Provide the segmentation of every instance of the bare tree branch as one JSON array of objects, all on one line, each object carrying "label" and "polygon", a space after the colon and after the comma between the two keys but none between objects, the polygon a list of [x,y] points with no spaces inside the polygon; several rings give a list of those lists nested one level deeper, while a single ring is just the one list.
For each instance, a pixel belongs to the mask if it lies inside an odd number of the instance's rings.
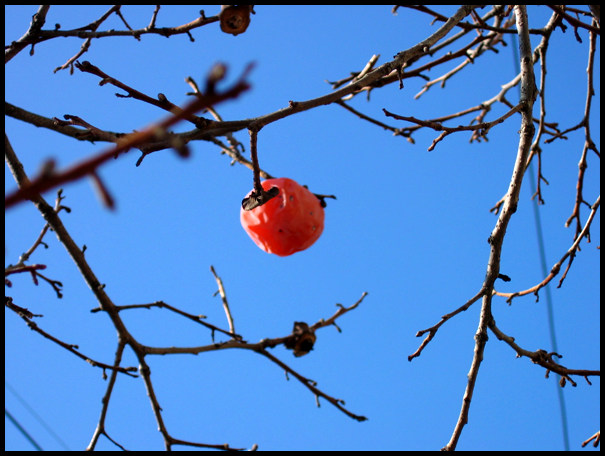
[{"label": "bare tree branch", "polygon": [[237,97],[243,92],[249,89],[249,85],[244,79],[247,74],[247,70],[240,80],[229,89],[222,93],[214,93],[208,94],[201,98],[197,98],[184,107],[181,112],[147,128],[122,138],[117,146],[112,148],[68,169],[60,174],[52,171],[44,173],[27,185],[23,186],[12,194],[5,197],[5,207],[8,208],[18,203],[64,183],[76,180],[92,173],[104,163],[138,145],[146,142],[160,134],[182,119],[208,106],[212,106],[224,100]]},{"label": "bare tree branch", "polygon": [[[520,357],[528,357],[534,363],[560,376],[560,385],[576,384],[578,375],[591,384],[590,377],[600,376],[600,369],[571,369],[559,363],[561,354],[544,350],[528,351],[497,326],[491,309],[494,296],[505,297],[509,305],[515,297],[537,293],[560,274],[562,266],[567,263],[557,286],[561,287],[584,239],[590,243],[590,229],[600,206],[600,194],[592,205],[586,201],[584,185],[591,150],[598,159],[601,154],[591,135],[590,121],[595,93],[594,71],[600,33],[600,8],[592,5],[586,10],[563,5],[549,5],[553,12],[543,28],[530,29],[525,6],[494,6],[480,17],[478,6],[464,5],[448,17],[424,5],[407,5],[440,25],[427,38],[402,51],[381,66],[375,53],[364,65],[331,83],[331,91],[302,101],[291,100],[284,108],[239,120],[224,120],[214,107],[217,103],[238,97],[249,88],[246,71],[228,90],[217,90],[217,84],[225,75],[225,65],[215,66],[201,88],[191,77],[184,78],[194,98],[182,107],[171,102],[165,95],[151,96],[88,62],[76,60],[89,51],[93,39],[122,36],[138,39],[147,34],[170,36],[184,34],[193,42],[192,30],[218,21],[222,31],[236,35],[246,30],[253,10],[249,5],[222,5],[220,15],[207,18],[202,10],[199,18],[180,26],[158,28],[160,5],[154,8],[147,28],[132,29],[120,5],[113,5],[95,21],[73,30],[44,30],[50,6],[40,6],[24,36],[5,47],[5,64],[29,45],[33,56],[35,45],[58,37],[82,39],[80,50],[54,71],[75,68],[99,78],[99,85],[109,84],[123,91],[115,96],[136,99],[172,115],[138,132],[113,132],[91,123],[84,115],[49,113],[47,117],[5,102],[5,115],[82,141],[107,142],[112,146],[62,171],[56,171],[52,159],[43,164],[41,173],[30,181],[5,133],[5,160],[19,188],[5,197],[5,209],[30,200],[42,215],[46,223],[31,247],[22,254],[17,264],[5,267],[5,284],[10,287],[14,274],[29,273],[35,285],[46,280],[60,299],[63,284],[40,273],[48,266],[28,261],[40,246],[47,247],[44,236],[51,230],[66,249],[99,304],[92,311],[107,314],[117,332],[117,348],[112,364],[99,362],[81,353],[77,345],[67,343],[34,324],[35,308],[15,304],[10,296],[5,297],[5,307],[20,316],[32,330],[96,367],[110,371],[99,418],[87,450],[94,450],[103,436],[123,451],[127,448],[106,431],[107,411],[120,372],[132,377],[137,368],[121,366],[125,348],[131,349],[138,360],[140,376],[166,450],[172,450],[175,445],[222,450],[246,450],[238,445],[195,442],[177,438],[168,425],[153,381],[151,355],[201,354],[235,348],[252,351],[269,360],[312,392],[319,407],[321,398],[355,421],[368,419],[347,409],[343,400],[324,392],[317,384],[269,351],[281,345],[298,357],[308,354],[313,348],[319,329],[332,326],[341,331],[336,320],[359,306],[368,293],[348,307],[339,304],[334,315],[311,324],[296,321],[290,334],[249,342],[237,333],[222,279],[210,265],[227,319],[228,330],[207,322],[204,315],[196,315],[162,301],[139,304],[116,305],[85,258],[84,249],[79,247],[64,226],[59,213],[70,209],[62,205],[61,189],[53,208],[43,199],[42,192],[90,176],[104,204],[111,209],[116,204],[113,196],[98,174],[99,167],[134,148],[141,152],[137,166],[151,153],[171,148],[186,158],[191,141],[211,142],[232,160],[252,170],[253,196],[242,203],[249,210],[275,196],[262,188],[261,180],[273,177],[259,163],[259,134],[264,127],[297,114],[335,104],[361,119],[414,143],[413,135],[424,127],[440,132],[427,149],[431,150],[444,138],[455,133],[468,132],[471,141],[487,141],[490,130],[505,121],[509,124],[518,112],[521,118],[517,154],[506,193],[491,210],[498,216],[489,239],[490,250],[484,281],[474,296],[438,320],[434,325],[415,333],[424,338],[409,360],[419,357],[443,325],[481,300],[473,354],[460,410],[452,434],[443,450],[455,450],[469,418],[469,412],[490,331]],[[583,128],[584,144],[579,160],[575,202],[565,226],[575,223],[574,242],[540,283],[524,290],[508,293],[496,291],[496,279],[509,279],[500,272],[500,259],[508,226],[517,208],[522,180],[533,158],[537,159],[537,188],[533,198],[543,205],[547,154],[542,154],[542,147]],[[381,110],[388,117],[412,124],[397,128],[352,107],[348,101],[365,92],[369,102],[372,91],[397,82],[404,89],[404,80],[419,78],[426,82],[416,98],[438,84],[442,88],[484,55],[502,52],[507,45],[504,36],[514,33],[519,37],[521,73],[502,84],[493,98],[439,117],[420,118]],[[564,31],[571,26],[577,40],[581,42],[580,33],[589,35],[586,93],[583,119],[564,129],[547,117],[547,53],[552,33],[558,28]],[[211,342],[195,346],[151,346],[140,343],[130,332],[120,312],[140,309],[153,309],[193,321],[210,331]],[[244,156],[245,148],[233,134],[248,129],[250,144],[250,159]],[[194,125],[192,130],[177,134],[169,129],[184,119]],[[121,22],[120,30],[100,30],[114,13]],[[509,90],[519,87],[522,92],[518,105],[513,103]],[[600,442],[600,430],[581,445]],[[533,69],[538,63],[541,70],[538,89]],[[532,108],[539,95],[540,114],[534,117]],[[535,35],[541,42],[531,51],[530,35]],[[491,117],[495,106],[506,109],[498,118]],[[591,208],[584,224],[582,220],[587,214],[581,211],[584,206]],[[197,114],[206,109],[212,119]],[[227,340],[214,341],[217,333]],[[334,195],[315,195],[322,200]]]},{"label": "bare tree branch", "polygon": [[503,207],[489,240],[491,248],[487,268],[486,276],[483,287],[486,291],[483,295],[478,329],[475,335],[475,350],[462,403],[460,414],[449,443],[442,449],[450,451],[455,449],[463,428],[468,421],[468,415],[479,370],[483,357],[484,349],[488,339],[487,330],[493,319],[491,309],[492,291],[499,274],[501,252],[504,238],[508,224],[512,216],[516,211],[525,167],[535,129],[532,116],[533,104],[537,96],[529,36],[527,13],[524,6],[515,6],[516,21],[519,38],[521,77],[521,94],[520,101],[522,118],[518,151],[509,187]]}]

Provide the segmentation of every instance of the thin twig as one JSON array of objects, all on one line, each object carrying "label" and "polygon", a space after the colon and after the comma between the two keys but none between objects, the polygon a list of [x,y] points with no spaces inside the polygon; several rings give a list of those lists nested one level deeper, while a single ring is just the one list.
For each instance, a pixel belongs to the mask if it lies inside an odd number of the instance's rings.
[{"label": "thin twig", "polygon": [[[86,451],[90,451],[94,450],[100,436],[105,435],[108,439],[122,450],[125,450],[125,448],[113,440],[107,433],[105,429],[105,421],[107,414],[109,403],[117,378],[117,371],[114,369],[111,374],[108,381],[105,393],[101,401],[103,405],[97,425]],[[126,343],[118,335],[118,344],[114,360],[114,367],[118,367],[120,366],[123,353]]]},{"label": "thin twig", "polygon": [[599,445],[600,441],[600,430],[599,430],[589,438],[583,442],[582,443],[582,447],[584,447],[589,443],[594,440],[593,445],[595,448]]},{"label": "thin twig", "polygon": [[105,370],[113,370],[127,375],[132,377],[136,377],[136,375],[131,373],[137,371],[137,367],[122,367],[111,365],[97,361],[83,354],[78,350],[78,346],[73,344],[69,344],[58,339],[42,329],[27,316],[19,314],[26,323],[30,329],[38,333],[47,339],[55,343],[88,363],[94,367],[100,367],[105,373]]},{"label": "thin twig", "polygon": [[[357,415],[351,412],[343,406],[344,401],[328,395],[316,387],[314,382],[304,377],[270,353],[266,350],[262,349],[263,350],[257,350],[258,353],[266,357],[286,371],[288,374],[292,375],[306,387],[318,398],[323,398],[348,416],[360,422],[365,421],[369,418],[361,415]],[[319,402],[317,402],[317,403],[319,407]]]},{"label": "thin twig", "polygon": [[499,291],[494,290],[494,294],[506,298],[509,305],[515,297],[524,296],[530,294],[534,294],[538,297],[538,291],[544,287],[554,279],[559,273],[564,262],[570,257],[570,262],[559,282],[558,287],[561,287],[567,273],[570,264],[579,248],[582,239],[589,236],[590,228],[593,220],[600,206],[600,194],[591,208],[591,212],[583,228],[570,247],[554,266],[551,269],[549,274],[541,282],[534,286],[524,290],[511,293],[497,292]]},{"label": "thin twig", "polygon": [[90,174],[103,164],[138,145],[144,143],[157,136],[158,132],[164,132],[182,119],[204,108],[221,102],[225,100],[238,97],[241,93],[249,89],[249,85],[244,79],[249,71],[245,71],[241,78],[229,89],[221,93],[209,94],[201,98],[197,98],[185,106],[179,114],[171,116],[138,132],[133,133],[121,139],[116,146],[91,158],[73,166],[62,172],[42,175],[5,197],[5,208],[8,208],[22,201],[67,182],[73,181]]},{"label": "thin twig", "polygon": [[217,274],[213,266],[211,264],[210,269],[215,278],[218,288],[218,293],[220,294],[223,307],[225,311],[231,334],[234,335],[236,334],[233,318],[230,310],[229,305],[221,278]]},{"label": "thin twig", "polygon": [[474,303],[481,298],[482,298],[486,291],[482,286],[480,291],[463,305],[451,312],[441,317],[441,319],[438,323],[431,327],[417,332],[415,337],[420,337],[425,334],[428,333],[427,337],[423,341],[416,351],[412,354],[408,356],[408,361],[412,361],[416,357],[420,356],[421,353],[428,344],[434,337],[440,327],[447,321],[459,313],[465,311]]},{"label": "thin twig", "polygon": [[[572,375],[584,377],[589,384],[588,376],[600,376],[600,370],[574,369],[570,369],[554,361],[553,357],[562,357],[556,353],[549,353],[541,349],[534,352],[524,349],[518,345],[513,337],[507,335],[498,328],[493,320],[489,325],[490,330],[495,334],[498,339],[507,343],[517,353],[517,357],[528,357],[532,362],[546,368],[546,377],[548,377],[550,371],[557,373],[564,379],[572,384],[572,386],[576,386],[576,382],[570,377]],[[561,386],[564,386],[564,383],[560,382]]]},{"label": "thin twig", "polygon": [[[202,315],[195,315],[188,313],[162,301],[155,301],[155,302],[144,304],[132,304],[115,306],[115,310],[119,312],[126,310],[139,309],[164,308],[187,318],[209,329],[213,332],[219,332],[229,336],[235,339],[241,340],[242,336],[233,332],[221,328],[212,324],[208,323],[203,320],[206,316]],[[103,309],[99,307],[91,309],[92,314],[103,310]]]}]

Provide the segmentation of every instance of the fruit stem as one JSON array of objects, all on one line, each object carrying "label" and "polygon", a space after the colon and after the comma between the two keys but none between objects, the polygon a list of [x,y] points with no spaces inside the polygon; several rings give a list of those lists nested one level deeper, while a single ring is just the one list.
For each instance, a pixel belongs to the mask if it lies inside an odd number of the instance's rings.
[{"label": "fruit stem", "polygon": [[277,187],[273,187],[267,191],[264,190],[261,184],[260,177],[260,170],[257,153],[257,135],[259,128],[255,126],[249,126],[250,142],[250,147],[253,169],[254,189],[252,193],[242,201],[242,207],[246,210],[251,210],[263,204],[272,198],[278,195],[279,191]]},{"label": "fruit stem", "polygon": [[258,161],[257,150],[257,140],[258,128],[252,126],[249,128],[250,140],[250,150],[253,168],[254,189],[258,194],[262,194],[263,190],[260,179],[260,169]]}]

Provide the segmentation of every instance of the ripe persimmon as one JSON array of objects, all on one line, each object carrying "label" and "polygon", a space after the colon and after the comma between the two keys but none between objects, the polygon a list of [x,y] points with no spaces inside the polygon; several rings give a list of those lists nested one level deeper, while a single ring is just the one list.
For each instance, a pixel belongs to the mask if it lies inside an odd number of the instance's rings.
[{"label": "ripe persimmon", "polygon": [[279,193],[268,201],[252,210],[241,209],[240,220],[244,229],[258,247],[267,252],[280,256],[287,256],[306,249],[316,242],[322,233],[324,226],[324,210],[319,199],[306,188],[289,178],[266,179],[261,184],[264,190],[268,191],[273,187],[277,187]]}]

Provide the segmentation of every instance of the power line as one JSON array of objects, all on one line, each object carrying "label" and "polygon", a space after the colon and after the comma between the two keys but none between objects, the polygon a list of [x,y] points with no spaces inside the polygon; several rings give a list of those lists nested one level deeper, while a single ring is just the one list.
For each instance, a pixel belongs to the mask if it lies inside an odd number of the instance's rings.
[{"label": "power line", "polygon": [[45,429],[65,450],[70,451],[70,449],[67,445],[50,427],[40,416],[17,392],[5,379],[5,386],[28,411]]},{"label": "power line", "polygon": [[42,449],[37,443],[30,435],[20,424],[10,413],[5,406],[5,414],[9,419],[17,428],[32,445],[39,451],[43,451]]},{"label": "power line", "polygon": [[[537,202],[534,202],[533,207],[538,242],[541,267],[543,276],[547,276],[547,270],[546,257],[542,232],[541,220]],[[554,320],[554,313],[549,284],[545,288],[546,299],[547,317],[550,335],[552,351],[558,353],[557,341],[556,336]],[[564,447],[566,452],[570,450],[569,443],[567,420],[566,406],[563,394],[563,389],[556,383],[555,383],[560,409],[563,432]],[[532,191],[536,186],[532,163],[530,166],[530,178]]]},{"label": "power line", "polygon": [[[542,274],[544,277],[548,274],[541,219],[537,199],[532,198],[534,203],[532,204],[534,216],[538,245]],[[554,313],[549,283],[544,287],[546,298],[547,317],[550,336],[552,351],[558,352],[557,343],[554,320]],[[556,381],[555,385],[559,404],[562,426],[564,447],[565,451],[570,451],[566,408],[565,401],[562,389]],[[516,74],[520,73],[519,59],[516,35],[512,34],[513,47],[513,56]],[[530,180],[530,190],[533,196],[536,185],[533,169],[533,161],[531,161],[529,170]]]}]

